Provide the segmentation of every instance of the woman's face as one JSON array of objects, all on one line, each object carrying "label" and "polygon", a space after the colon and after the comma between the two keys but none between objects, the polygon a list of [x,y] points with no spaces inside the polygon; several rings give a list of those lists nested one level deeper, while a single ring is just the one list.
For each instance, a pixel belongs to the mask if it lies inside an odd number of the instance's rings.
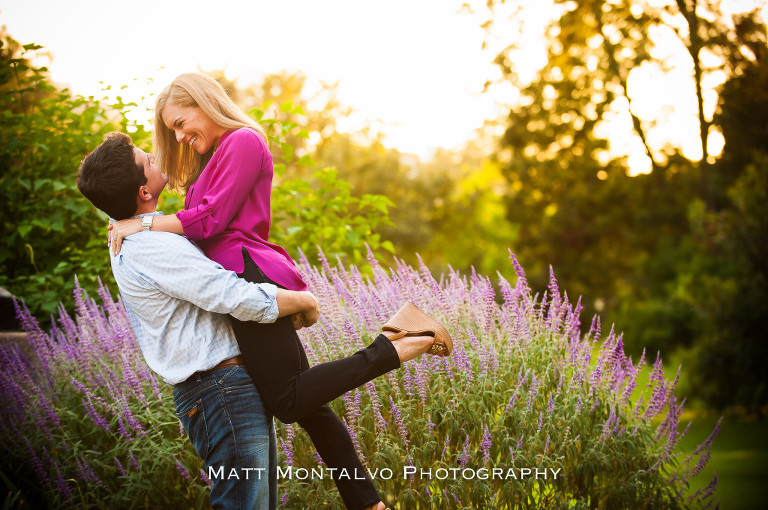
[{"label": "woman's face", "polygon": [[182,106],[167,104],[162,112],[162,119],[167,128],[174,131],[177,142],[187,144],[200,154],[204,154],[217,144],[220,137],[226,130],[213,122],[199,107]]}]

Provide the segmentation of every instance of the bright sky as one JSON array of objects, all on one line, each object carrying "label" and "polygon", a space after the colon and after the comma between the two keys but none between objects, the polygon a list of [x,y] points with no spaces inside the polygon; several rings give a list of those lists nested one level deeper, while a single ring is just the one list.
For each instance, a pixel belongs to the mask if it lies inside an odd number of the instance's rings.
[{"label": "bright sky", "polygon": [[339,100],[358,111],[360,118],[348,120],[348,130],[360,126],[360,119],[380,120],[389,146],[428,157],[436,146],[453,147],[468,139],[485,120],[496,116],[493,97],[480,94],[484,81],[496,75],[492,54],[482,51],[483,31],[475,17],[458,13],[464,0],[322,0],[238,0],[199,1],[131,0],[123,2],[108,0],[0,0],[0,24],[5,24],[11,36],[24,44],[32,42],[45,46],[54,56],[50,67],[53,79],[82,95],[100,94],[100,81],[118,86],[126,83],[136,96],[158,92],[179,73],[198,70],[225,69],[229,78],[237,77],[241,85],[260,81],[261,76],[284,69],[301,70],[312,80],[339,82]]},{"label": "bright sky", "polygon": [[[264,75],[285,69],[302,71],[310,81],[339,82],[339,99],[358,113],[338,123],[342,130],[353,131],[368,121],[380,127],[389,146],[427,158],[436,147],[455,147],[469,139],[484,120],[496,118],[502,110],[496,105],[514,102],[515,92],[503,87],[492,89],[494,94],[480,94],[485,81],[499,76],[493,59],[500,46],[483,51],[482,17],[460,12],[464,0],[233,0],[172,2],[165,0],[0,0],[0,22],[19,43],[39,43],[52,53],[51,74],[56,81],[83,95],[100,95],[101,83],[130,86],[123,96],[132,101],[157,93],[179,73],[198,70],[225,69],[229,78],[237,78],[240,85],[259,82]],[[655,131],[659,147],[667,142],[679,147],[693,160],[701,157],[696,138],[695,101],[692,85],[680,87],[690,75],[690,59],[683,59],[673,75],[661,80],[640,70],[630,84],[633,106],[642,118],[652,119],[669,110],[675,114],[661,123],[669,128]],[[524,0],[528,7],[524,19],[526,30],[539,36],[552,0]],[[541,41],[531,38],[525,51],[516,53],[530,71],[543,58]],[[728,11],[746,10],[767,3],[763,0],[723,0]],[[625,138],[612,143],[617,153],[638,155],[638,141]],[[641,159],[634,165],[640,171],[649,165]],[[708,108],[712,111],[716,96],[710,95]],[[624,114],[627,131],[631,130],[628,115]],[[498,39],[497,44],[506,45],[512,41]]]}]

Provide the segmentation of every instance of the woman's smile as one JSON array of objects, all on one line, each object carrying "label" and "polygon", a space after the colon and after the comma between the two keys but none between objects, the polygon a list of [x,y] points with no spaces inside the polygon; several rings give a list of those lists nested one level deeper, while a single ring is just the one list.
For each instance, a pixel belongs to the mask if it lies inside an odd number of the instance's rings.
[{"label": "woman's smile", "polygon": [[178,143],[184,143],[200,154],[204,154],[211,150],[226,130],[213,122],[199,107],[175,105],[168,103],[163,110],[162,118],[166,127],[174,132]]}]

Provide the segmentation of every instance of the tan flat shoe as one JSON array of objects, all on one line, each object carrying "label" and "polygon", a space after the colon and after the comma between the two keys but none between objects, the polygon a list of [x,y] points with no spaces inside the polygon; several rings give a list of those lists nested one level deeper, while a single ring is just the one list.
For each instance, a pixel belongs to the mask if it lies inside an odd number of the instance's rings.
[{"label": "tan flat shoe", "polygon": [[438,322],[427,315],[412,303],[406,302],[390,320],[383,326],[383,330],[397,333],[392,340],[396,340],[405,336],[434,336],[434,341],[429,350],[428,353],[436,355],[448,356],[451,352],[453,347],[453,342],[451,337],[447,330]]}]

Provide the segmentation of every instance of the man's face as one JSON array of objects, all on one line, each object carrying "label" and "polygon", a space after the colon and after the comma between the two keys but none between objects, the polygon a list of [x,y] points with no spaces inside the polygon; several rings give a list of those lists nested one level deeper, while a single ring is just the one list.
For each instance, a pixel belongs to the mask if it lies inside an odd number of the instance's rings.
[{"label": "man's face", "polygon": [[144,169],[144,173],[147,179],[145,186],[150,193],[155,197],[158,197],[164,188],[168,181],[167,177],[155,164],[155,159],[153,155],[147,153],[136,147],[134,147],[135,158],[136,164]]}]

